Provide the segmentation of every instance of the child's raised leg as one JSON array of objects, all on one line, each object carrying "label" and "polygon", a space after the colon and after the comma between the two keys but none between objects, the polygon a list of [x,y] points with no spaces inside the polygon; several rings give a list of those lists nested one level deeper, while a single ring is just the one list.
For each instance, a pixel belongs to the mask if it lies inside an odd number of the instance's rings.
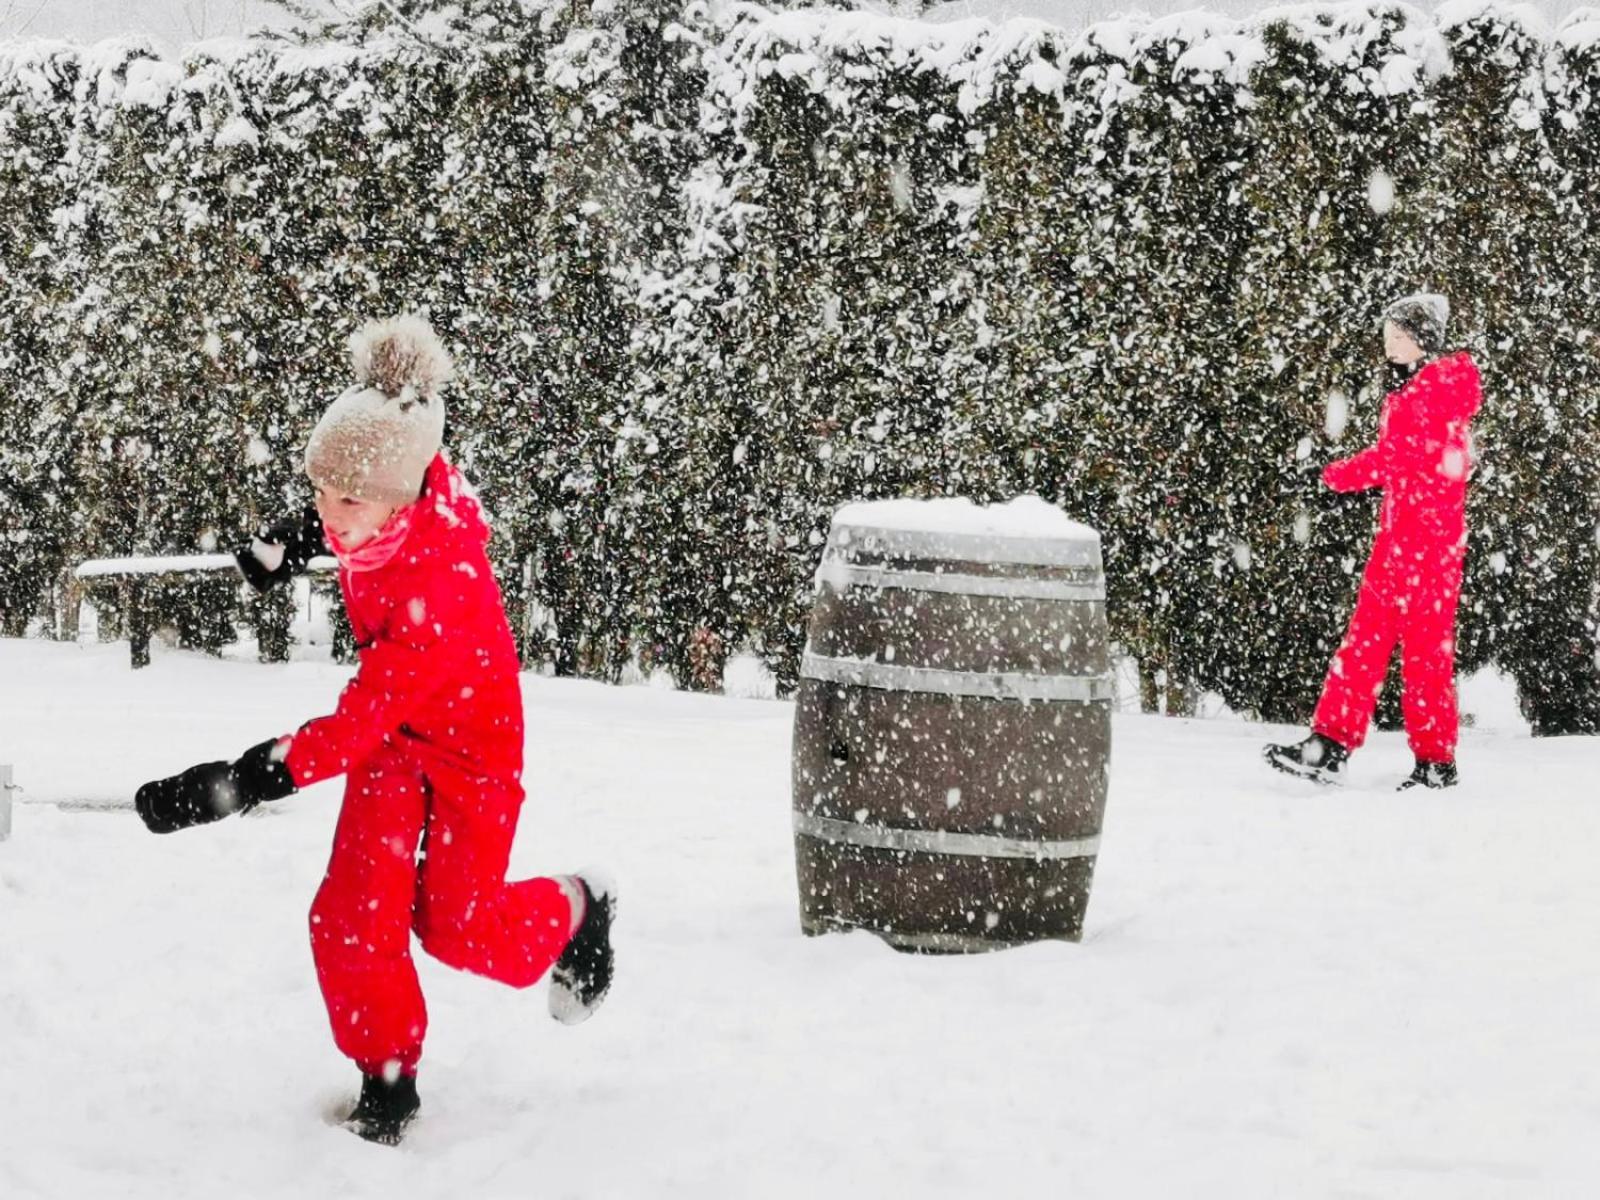
[{"label": "child's raised leg", "polygon": [[443,963],[518,987],[530,987],[550,969],[572,938],[583,896],[566,879],[536,878],[508,883],[506,871],[521,801],[520,789],[466,776],[435,776],[416,900],[415,928],[427,952]]}]

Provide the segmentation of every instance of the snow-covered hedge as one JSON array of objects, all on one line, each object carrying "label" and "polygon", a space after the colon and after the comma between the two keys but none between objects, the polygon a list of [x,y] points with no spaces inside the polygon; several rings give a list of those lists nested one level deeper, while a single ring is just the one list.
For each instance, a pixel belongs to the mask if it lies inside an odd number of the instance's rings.
[{"label": "snow-covered hedge", "polygon": [[[202,44],[170,64],[142,45],[0,49],[0,541],[0,619],[14,630],[43,608],[61,563],[77,557],[203,549],[300,497],[295,450],[344,373],[343,336],[365,314],[427,304],[463,360],[448,435],[499,518],[496,551],[528,658],[607,677],[640,654],[696,686],[714,685],[727,652],[751,643],[792,683],[815,561],[834,505],[860,496],[1041,493],[1102,530],[1114,630],[1176,707],[1197,687],[1274,718],[1303,718],[1347,611],[1374,509],[1318,488],[1320,463],[1371,437],[1382,392],[1376,317],[1387,297],[1424,285],[1446,291],[1487,376],[1461,657],[1513,671],[1540,729],[1600,728],[1595,618],[1600,562],[1600,369],[1589,311],[1600,247],[1600,14],[1545,30],[1524,10],[1374,4],[1115,22],[1075,36],[1035,22],[926,24],[874,15],[654,0],[471,0],[402,28],[375,7],[333,41]],[[173,595],[166,613],[200,641],[219,596]]]}]

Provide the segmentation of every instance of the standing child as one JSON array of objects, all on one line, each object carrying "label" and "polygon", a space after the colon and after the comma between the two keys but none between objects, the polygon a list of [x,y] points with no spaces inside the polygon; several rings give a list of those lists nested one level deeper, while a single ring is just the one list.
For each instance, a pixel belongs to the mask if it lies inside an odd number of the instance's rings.
[{"label": "standing child", "polygon": [[1416,767],[1400,788],[1455,786],[1458,718],[1454,668],[1455,625],[1466,550],[1465,496],[1470,467],[1470,422],[1482,402],[1478,370],[1468,353],[1445,354],[1449,305],[1443,296],[1427,293],[1405,296],[1385,310],[1385,349],[1397,385],[1384,402],[1376,445],[1325,468],[1323,482],[1340,493],[1382,488],[1380,524],[1345,638],[1333,658],[1307,739],[1295,744],[1267,746],[1266,761],[1279,770],[1324,783],[1341,780],[1348,755],[1362,745],[1397,641],[1402,654],[1403,716]]},{"label": "standing child", "polygon": [[489,530],[480,504],[461,474],[440,452],[444,420],[442,389],[452,370],[450,358],[425,320],[403,317],[369,324],[351,340],[357,383],[333,402],[309,438],[304,465],[316,491],[315,513],[265,530],[238,558],[248,580],[260,590],[284,581],[328,549],[338,558],[341,590],[357,643],[359,667],[331,714],[252,748],[235,762],[211,762],[139,788],[136,807],[147,826],[158,834],[203,824],[343,773],[346,785],[329,864],[309,917],[313,953],[336,1044],[362,1070],[362,1094],[347,1123],[367,1140],[395,1144],[419,1108],[415,1079],[428,1018],[409,947],[412,931],[437,960],[522,988],[551,971],[550,1012],[572,1024],[592,1014],[610,988],[615,891],[595,873],[507,882],[504,875],[522,801],[523,719],[516,650],[486,552]]}]

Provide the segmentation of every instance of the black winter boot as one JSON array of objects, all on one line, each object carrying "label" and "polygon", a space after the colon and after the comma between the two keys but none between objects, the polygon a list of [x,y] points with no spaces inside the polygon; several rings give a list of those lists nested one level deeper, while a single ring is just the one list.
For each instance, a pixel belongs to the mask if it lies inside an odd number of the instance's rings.
[{"label": "black winter boot", "polygon": [[398,1145],[421,1106],[414,1076],[401,1073],[392,1083],[380,1076],[364,1075],[359,1101],[345,1122],[346,1127],[367,1141],[390,1146]]},{"label": "black winter boot", "polygon": [[1458,784],[1458,774],[1455,762],[1428,762],[1417,760],[1413,771],[1409,777],[1398,786],[1397,790],[1402,791],[1419,786],[1434,789],[1453,787]]},{"label": "black winter boot", "polygon": [[562,1023],[574,1025],[588,1019],[603,1001],[611,985],[614,959],[610,932],[616,909],[616,887],[595,872],[570,877],[582,888],[585,901],[584,919],[552,969],[548,1003],[551,1016]]},{"label": "black winter boot", "polygon": [[1323,735],[1313,732],[1303,741],[1290,745],[1270,745],[1265,748],[1265,760],[1277,770],[1322,784],[1343,782],[1348,753],[1345,747]]}]

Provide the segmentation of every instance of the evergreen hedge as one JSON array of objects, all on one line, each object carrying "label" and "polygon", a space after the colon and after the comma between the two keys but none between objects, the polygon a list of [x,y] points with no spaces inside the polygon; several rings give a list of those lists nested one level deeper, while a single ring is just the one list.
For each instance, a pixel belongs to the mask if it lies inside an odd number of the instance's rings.
[{"label": "evergreen hedge", "polygon": [[[652,1],[408,0],[292,37],[194,46],[176,63],[138,42],[0,47],[0,631],[15,636],[51,609],[65,567],[86,556],[193,552],[305,499],[296,451],[345,376],[344,338],[364,316],[425,306],[460,357],[447,438],[496,516],[495,557],[526,661],[611,679],[632,659],[669,668],[684,686],[716,688],[729,653],[751,646],[793,687],[813,572],[833,507],[860,496],[1041,493],[1104,534],[1114,637],[1141,662],[1148,701],[1182,712],[1201,688],[1271,720],[1304,720],[1350,608],[1376,505],[1320,489],[1320,465],[1371,439],[1383,393],[1377,315],[1392,295],[1428,286],[1452,297],[1455,333],[1485,368],[1460,664],[1507,669],[1538,732],[1600,731],[1600,366],[1590,308],[1600,264],[1600,29],[1578,17],[1552,33],[1496,7],[1455,7],[1436,17],[1393,3],[1299,10],[1245,22],[1197,16],[1118,22],[1073,35],[1035,23],[932,25],[868,15]],[[161,588],[156,615],[190,645],[214,646],[248,620],[269,657],[286,650],[283,602],[246,606],[226,580]]]}]

